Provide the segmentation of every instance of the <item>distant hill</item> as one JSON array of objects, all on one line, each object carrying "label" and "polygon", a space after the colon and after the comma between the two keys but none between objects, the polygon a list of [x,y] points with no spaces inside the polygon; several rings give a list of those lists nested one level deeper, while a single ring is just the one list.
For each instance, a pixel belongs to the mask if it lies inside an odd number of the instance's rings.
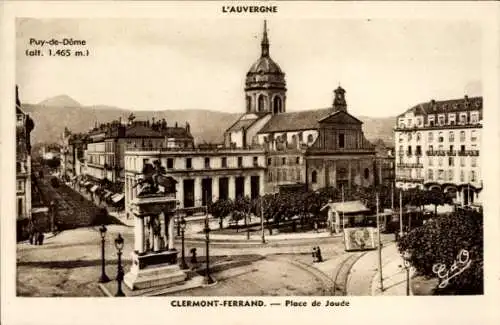
[{"label": "distant hill", "polygon": [[[168,125],[175,125],[176,121],[180,125],[184,125],[188,121],[196,143],[211,142],[223,142],[223,130],[224,132],[242,113],[228,113],[198,109],[151,111],[138,111],[102,105],[92,106],[82,106],[69,96],[62,95],[47,99],[37,104],[23,104],[23,109],[35,120],[35,127],[32,133],[33,137],[33,143],[49,143],[58,142],[65,127],[74,132],[86,132],[98,122],[106,122],[119,119],[126,120],[132,111],[138,120],[155,118],[159,119],[166,118]],[[358,117],[364,124],[365,135],[370,140],[382,139],[385,143],[393,144],[392,130],[395,117],[382,118]]]}]

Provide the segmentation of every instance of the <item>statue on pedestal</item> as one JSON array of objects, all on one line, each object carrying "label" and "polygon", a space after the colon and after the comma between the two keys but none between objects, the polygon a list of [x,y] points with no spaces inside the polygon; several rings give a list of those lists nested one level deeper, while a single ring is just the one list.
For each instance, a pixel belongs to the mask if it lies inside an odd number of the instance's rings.
[{"label": "statue on pedestal", "polygon": [[150,162],[145,164],[142,171],[142,177],[135,186],[139,187],[137,195],[138,197],[163,193],[174,193],[176,192],[175,188],[177,181],[173,178],[169,176],[166,176],[166,169],[161,164],[159,160],[155,160],[152,165]]}]

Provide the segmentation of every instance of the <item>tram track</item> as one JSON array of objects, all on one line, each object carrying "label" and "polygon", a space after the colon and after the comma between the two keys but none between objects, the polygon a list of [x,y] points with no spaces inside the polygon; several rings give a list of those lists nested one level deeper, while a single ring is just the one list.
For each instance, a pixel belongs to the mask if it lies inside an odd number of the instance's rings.
[{"label": "tram track", "polygon": [[360,252],[356,253],[350,255],[341,262],[338,267],[333,281],[334,285],[332,294],[335,296],[347,296],[347,284],[350,272],[354,264],[363,256],[368,252]]}]

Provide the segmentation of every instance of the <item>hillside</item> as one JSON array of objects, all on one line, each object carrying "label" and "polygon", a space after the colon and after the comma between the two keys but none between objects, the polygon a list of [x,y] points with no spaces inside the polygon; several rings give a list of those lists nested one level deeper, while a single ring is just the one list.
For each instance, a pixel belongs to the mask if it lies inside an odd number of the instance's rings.
[{"label": "hillside", "polygon": [[[133,110],[101,105],[97,106],[80,106],[78,102],[65,95],[62,95],[45,100],[38,104],[23,104],[23,109],[32,116],[35,122],[35,127],[32,134],[33,143],[45,143],[58,142],[65,126],[73,132],[86,132],[98,122],[106,122],[121,118],[125,120]],[[197,109],[184,110],[144,111],[133,111],[138,120],[155,118],[160,119],[165,118],[170,126],[176,123],[180,125],[185,125],[186,121],[190,123],[192,133],[197,143],[208,142],[223,142],[223,131],[229,127],[241,114],[237,113],[228,113]],[[382,139],[385,143],[393,144],[393,129],[394,117],[381,118],[359,117],[364,123],[365,136],[370,140]]]}]

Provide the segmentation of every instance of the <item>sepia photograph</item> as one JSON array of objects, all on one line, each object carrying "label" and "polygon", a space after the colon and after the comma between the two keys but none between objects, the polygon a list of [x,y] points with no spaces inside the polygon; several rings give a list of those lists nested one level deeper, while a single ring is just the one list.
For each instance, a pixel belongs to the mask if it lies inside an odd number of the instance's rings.
[{"label": "sepia photograph", "polygon": [[15,219],[12,223],[12,259],[2,258],[2,263],[15,264],[15,298],[70,298],[167,298],[167,307],[218,307],[291,308],[308,307],[347,308],[355,297],[390,297],[401,301],[420,298],[420,307],[448,296],[483,296],[488,293],[484,259],[485,231],[483,211],[488,211],[489,176],[498,174],[485,141],[495,141],[485,131],[485,117],[498,108],[495,97],[487,97],[492,78],[485,77],[485,24],[477,19],[445,19],[413,17],[298,15],[280,14],[284,7],[270,3],[254,6],[207,3],[214,15],[144,16],[43,16],[17,15],[13,20],[13,102],[5,107],[15,111],[15,155],[4,157],[15,164]]}]

